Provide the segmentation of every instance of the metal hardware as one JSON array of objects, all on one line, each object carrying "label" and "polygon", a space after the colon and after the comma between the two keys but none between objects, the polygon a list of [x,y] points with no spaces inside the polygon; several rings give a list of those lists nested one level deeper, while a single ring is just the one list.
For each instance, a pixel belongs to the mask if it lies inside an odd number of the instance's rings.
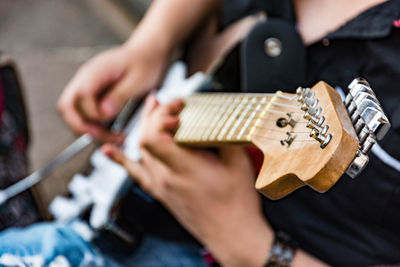
[{"label": "metal hardware", "polygon": [[304,102],[304,99],[307,97],[313,96],[310,93],[310,88],[304,88],[300,87],[298,88],[297,88],[296,92],[298,95],[298,101],[300,102]]},{"label": "metal hardware", "polygon": [[308,126],[308,124],[307,123],[307,127],[309,128],[313,128],[312,129],[312,131],[310,133],[310,137],[314,137],[314,138],[319,134],[321,134],[325,136],[326,135],[329,128],[329,126],[327,125],[323,126],[325,127],[320,127],[313,124],[310,124],[310,127],[309,127]]},{"label": "metal hardware", "polygon": [[322,112],[322,108],[320,107],[316,108],[309,108],[306,112],[303,117],[306,119],[310,119],[312,117],[310,116],[316,117],[320,117],[320,116]]},{"label": "metal hardware", "polygon": [[370,132],[367,126],[365,124],[364,126],[361,130],[358,135],[360,145],[361,144],[365,143],[364,142],[370,134]]},{"label": "metal hardware", "polygon": [[320,134],[318,134],[316,138],[316,140],[320,142],[320,146],[322,150],[324,148],[328,145],[332,138],[332,135],[331,134],[325,135],[327,136]]},{"label": "metal hardware", "polygon": [[293,142],[296,137],[296,135],[292,135],[292,133],[290,132],[286,132],[286,136],[287,135],[285,139],[280,141],[281,145],[284,146],[285,144],[285,142],[288,146],[289,147]]},{"label": "metal hardware", "polygon": [[351,163],[346,171],[346,174],[350,176],[351,178],[355,178],[366,166],[368,164],[369,160],[368,156],[359,151],[356,155],[354,159]]},{"label": "metal hardware", "polygon": [[264,43],[264,49],[266,54],[271,57],[276,57],[280,55],[282,51],[282,44],[280,40],[274,37],[269,37],[271,38],[266,39]]},{"label": "metal hardware", "polygon": [[372,148],[372,146],[376,143],[376,139],[373,136],[369,135],[363,143],[361,148],[361,152],[365,153],[363,154],[368,154]]},{"label": "metal hardware", "polygon": [[324,116],[319,117],[311,116],[310,116],[309,119],[311,122],[315,124],[315,125],[322,126],[323,122],[324,124],[325,118]]},{"label": "metal hardware", "polygon": [[301,108],[304,111],[308,111],[308,109],[316,109],[318,105],[319,101],[318,99],[313,100],[309,98],[305,98],[305,100]]},{"label": "metal hardware", "polygon": [[391,125],[385,114],[380,111],[373,108],[368,108],[364,110],[365,111],[361,114],[361,118],[365,121],[367,126],[371,132],[373,132],[376,137],[377,140],[381,140],[385,136],[389,129],[390,129]]},{"label": "metal hardware", "polygon": [[346,172],[350,177],[355,178],[365,167],[368,162],[368,157],[367,155],[377,140],[381,140],[391,127],[390,123],[385,114],[382,107],[375,94],[366,80],[362,78],[358,78],[353,80],[349,86],[349,93],[346,97],[344,102],[359,140],[359,149],[353,161],[348,168]]},{"label": "metal hardware", "polygon": [[292,127],[293,128],[294,128],[297,122],[292,118],[292,114],[291,113],[287,113],[287,118],[284,118],[278,119],[277,124],[279,127],[283,127],[282,128],[287,126],[288,125]]},{"label": "metal hardware", "polygon": [[322,126],[325,121],[325,117],[321,115],[322,113],[322,108],[318,107],[319,101],[318,99],[314,99],[315,95],[315,92],[313,92],[308,88],[297,87],[296,93],[298,96],[298,102],[302,103],[301,110],[305,111],[303,116],[307,121],[306,127],[312,129],[309,135],[320,143],[320,147],[324,148],[328,145],[332,138],[332,134],[328,134],[329,125]]},{"label": "metal hardware", "polygon": [[344,102],[346,107],[348,107],[350,104],[354,96],[356,96],[358,93],[363,91],[371,93],[373,95],[375,95],[373,91],[372,91],[368,82],[364,79],[360,77],[353,80],[348,87],[349,91],[349,93],[346,97],[345,101]]}]

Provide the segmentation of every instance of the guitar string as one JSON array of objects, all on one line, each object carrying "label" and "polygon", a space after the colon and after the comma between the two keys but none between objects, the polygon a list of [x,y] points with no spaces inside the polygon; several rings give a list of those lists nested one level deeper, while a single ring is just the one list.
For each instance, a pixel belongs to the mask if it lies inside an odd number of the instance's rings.
[{"label": "guitar string", "polygon": [[215,97],[221,96],[225,96],[238,97],[242,96],[247,97],[272,97],[276,96],[280,98],[287,99],[285,100],[292,101],[297,100],[298,96],[299,95],[293,94],[293,96],[287,96],[280,93],[245,93],[223,92],[219,92],[217,93],[195,93],[185,98],[188,98],[202,96],[217,96]]},{"label": "guitar string", "polygon": [[[311,128],[309,131],[304,131],[294,130],[296,131],[290,130],[281,130],[274,128],[257,125],[253,125],[248,129],[252,129],[253,127],[258,129],[262,129],[266,131],[271,131],[285,133],[289,132],[294,135],[296,134],[300,134],[305,135],[303,134],[308,134],[311,132]],[[281,141],[284,137],[285,139],[286,135],[281,138],[273,138],[269,136],[265,135],[258,134],[254,134],[251,136],[259,137],[270,140],[277,141]],[[198,133],[196,132],[199,128],[204,130],[206,128],[202,127],[205,125],[199,125],[199,124],[191,127],[192,132]],[[317,141],[309,136],[309,139],[297,139],[293,140],[296,142],[311,141]],[[260,121],[270,120],[271,121],[276,121],[276,119],[270,118],[262,118],[264,119],[260,119]],[[281,113],[281,111],[269,110],[264,111],[266,112],[277,113]],[[299,121],[295,123],[306,123],[309,121],[303,120],[305,121]],[[201,134],[198,139],[202,139],[202,138]],[[282,113],[286,114],[285,112]]]},{"label": "guitar string", "polygon": [[234,104],[241,105],[239,104],[246,105],[266,105],[270,104],[283,107],[294,108],[298,109],[301,105],[299,104],[293,105],[281,103],[278,101],[254,101],[254,99],[250,99],[244,103],[242,99],[233,99],[233,101],[229,101],[230,99],[224,98],[226,99],[219,98],[221,99],[208,99],[205,97],[197,97],[195,98],[187,99],[186,102],[187,105],[191,105],[206,103],[206,106],[210,106],[221,105],[221,103],[224,105],[228,106]]},{"label": "guitar string", "polygon": [[[217,105],[221,102],[228,106],[235,102],[240,103],[244,101],[242,99],[230,102],[227,102],[226,98],[224,99],[220,98],[221,94],[218,94],[217,99],[215,99],[216,94],[198,94],[199,97],[191,98],[191,102],[207,102],[207,105]],[[269,104],[285,107],[292,108],[299,108],[300,104],[294,105],[284,104],[277,101],[269,101],[265,102],[255,101],[254,98],[247,101],[242,105],[257,105],[261,104],[266,106]],[[277,96],[281,98],[285,99],[289,101],[293,101],[297,100],[297,96],[289,97],[278,94],[240,94],[246,96],[256,97]],[[288,112],[281,111],[275,110],[262,110],[262,108],[254,108],[244,107],[243,110],[247,112],[252,111],[259,111],[263,113],[270,113],[287,114]],[[262,129],[268,131],[283,132],[289,132],[286,130],[276,130],[278,129],[263,126],[251,125],[250,129],[251,128],[255,128]],[[280,141],[280,139],[273,138],[258,134],[253,136],[264,138],[271,140]],[[244,121],[254,114],[248,114],[244,116],[238,115],[237,117]],[[309,134],[309,132],[299,131],[289,131],[293,134]],[[295,139],[294,142],[312,141],[316,141],[312,138],[304,140]],[[276,119],[267,117],[267,118],[258,119],[258,121],[272,120],[275,121]],[[226,110],[217,109],[215,113],[225,114]],[[296,122],[297,123],[305,123],[309,122],[305,120]],[[203,128],[204,130],[203,124],[193,128]],[[239,96],[239,94],[230,94],[233,96]],[[298,112],[290,112],[293,113],[304,113],[300,111]],[[228,92],[225,96],[230,96]],[[228,117],[234,112],[231,110],[232,113],[228,115]],[[221,115],[220,118],[221,118],[225,115]],[[206,99],[210,97],[213,99]],[[235,133],[238,130],[234,130]]]}]

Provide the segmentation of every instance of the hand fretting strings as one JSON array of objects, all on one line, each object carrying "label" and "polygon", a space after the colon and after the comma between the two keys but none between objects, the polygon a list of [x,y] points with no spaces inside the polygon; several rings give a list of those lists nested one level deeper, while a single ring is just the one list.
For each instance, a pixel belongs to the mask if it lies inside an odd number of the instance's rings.
[{"label": "hand fretting strings", "polygon": [[[276,120],[276,118],[270,118],[267,113],[281,114],[286,116],[287,113],[300,116],[294,119],[301,123],[307,122],[303,118],[299,103],[297,103],[297,96],[286,96],[279,92],[274,94],[252,94],[246,93],[242,94],[228,93],[214,93],[196,94],[191,96],[186,99],[186,105],[180,115],[181,124],[174,138],[179,142],[249,142],[252,135],[268,139],[279,141],[279,140],[270,136],[257,134],[254,133],[255,129],[263,129],[263,133],[269,131],[286,133],[288,130],[263,126],[262,122]],[[282,107],[285,111],[272,109],[271,106]],[[309,132],[298,132],[294,134],[305,134]],[[312,141],[312,139],[296,141]],[[287,104],[295,101],[295,104]]]}]

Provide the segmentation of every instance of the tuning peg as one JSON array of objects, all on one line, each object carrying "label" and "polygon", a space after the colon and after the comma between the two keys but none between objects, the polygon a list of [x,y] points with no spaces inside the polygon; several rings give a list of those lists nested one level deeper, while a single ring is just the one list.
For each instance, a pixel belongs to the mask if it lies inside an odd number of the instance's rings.
[{"label": "tuning peg", "polygon": [[296,91],[296,92],[298,95],[298,100],[299,102],[303,102],[305,98],[312,96],[313,96],[313,95],[310,90],[310,88],[303,88],[299,87]]},{"label": "tuning peg", "polygon": [[372,107],[367,107],[361,114],[361,118],[365,121],[366,125],[372,133],[374,133],[377,139],[380,140],[384,137],[390,128],[391,126],[390,122],[382,111],[375,108],[371,106]]},{"label": "tuning peg", "polygon": [[346,174],[350,176],[350,177],[354,179],[365,167],[368,164],[369,160],[368,156],[366,154],[359,152],[358,152],[354,159],[346,171]]},{"label": "tuning peg", "polygon": [[356,121],[360,118],[360,114],[369,106],[372,106],[379,110],[383,113],[383,111],[377,99],[369,94],[363,93],[359,93],[353,100],[348,110],[349,112],[350,118],[353,124],[354,125]]},{"label": "tuning peg", "polygon": [[348,107],[351,103],[352,99],[360,92],[364,92],[369,93],[375,96],[375,95],[371,88],[370,87],[369,83],[364,79],[362,78],[357,78],[353,80],[348,87],[349,91],[349,93],[346,97],[345,101],[344,102],[346,107]]},{"label": "tuning peg", "polygon": [[315,116],[311,116],[311,115],[306,113],[303,117],[308,120],[312,123],[318,126],[320,126],[324,123],[325,119],[325,117],[323,116],[319,117]]},{"label": "tuning peg", "polygon": [[305,113],[303,117],[306,119],[309,119],[311,116],[316,117],[320,117],[320,116],[322,112],[322,108],[320,107],[316,108],[309,108]]},{"label": "tuning peg", "polygon": [[307,111],[309,109],[316,109],[319,103],[319,100],[317,99],[313,100],[315,99],[306,98],[302,106],[301,105],[301,109],[304,111]]},{"label": "tuning peg", "polygon": [[365,141],[364,141],[362,145],[361,150],[364,154],[368,154],[372,147],[376,142],[376,141],[375,137],[374,137],[370,135],[369,135]]},{"label": "tuning peg", "polygon": [[328,145],[332,138],[332,135],[330,134],[326,135],[318,134],[316,138],[316,140],[320,142],[320,146],[322,149],[326,147]]},{"label": "tuning peg", "polygon": [[[383,113],[383,111],[382,107],[380,103],[376,97],[376,96],[369,93],[361,92],[360,92],[353,98],[354,102],[357,106],[357,107],[361,108],[361,105],[363,101],[368,100],[374,103],[375,103],[376,108],[381,110]],[[360,111],[362,112],[361,109]]]},{"label": "tuning peg", "polygon": [[314,129],[318,131],[318,133],[321,133],[326,134],[326,133],[329,128],[329,127],[330,126],[326,125],[322,127],[321,125],[316,124],[311,121],[308,121],[306,125],[306,127],[310,129]]},{"label": "tuning peg", "polygon": [[364,85],[368,87],[370,87],[370,86],[367,80],[361,77],[358,77],[356,78],[349,84],[348,89],[351,90],[357,85],[359,84]]}]

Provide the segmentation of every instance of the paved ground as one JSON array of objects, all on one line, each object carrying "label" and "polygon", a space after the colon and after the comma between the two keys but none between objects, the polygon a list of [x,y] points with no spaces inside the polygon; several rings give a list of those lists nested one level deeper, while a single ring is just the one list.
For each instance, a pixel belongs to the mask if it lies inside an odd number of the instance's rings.
[{"label": "paved ground", "polygon": [[[63,88],[79,66],[89,58],[101,51],[121,43],[126,37],[130,31],[134,22],[124,11],[113,4],[114,0],[82,0],[78,1],[64,0],[0,0],[0,49],[14,58],[19,66],[25,86],[27,104],[30,120],[32,139],[30,150],[32,169],[38,169],[74,140],[73,134],[68,130],[59,117],[55,108],[55,104]],[[44,207],[56,192],[65,190],[66,179],[61,177],[47,181],[38,188]]]}]

